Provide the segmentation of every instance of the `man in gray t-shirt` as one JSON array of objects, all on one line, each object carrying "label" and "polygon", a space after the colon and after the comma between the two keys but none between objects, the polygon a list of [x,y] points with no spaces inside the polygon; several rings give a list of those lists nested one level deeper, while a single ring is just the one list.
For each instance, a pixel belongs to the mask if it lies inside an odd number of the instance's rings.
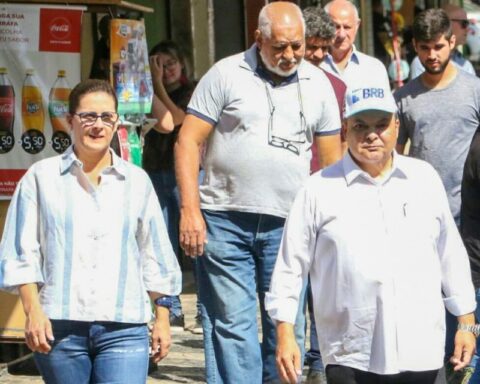
[{"label": "man in gray t-shirt", "polygon": [[[199,296],[204,310],[202,314],[207,382],[245,384],[279,382],[275,357],[276,343],[275,326],[265,310],[264,300],[278,252],[285,219],[295,195],[309,174],[312,144],[318,144],[319,159],[325,167],[341,157],[339,112],[332,86],[322,71],[302,59],[304,54],[304,26],[301,10],[292,2],[273,2],[263,7],[259,17],[259,28],[255,33],[255,44],[245,52],[225,58],[214,65],[199,82],[189,104],[183,126],[180,130],[175,152],[176,170],[181,200],[180,243],[188,256],[197,256]],[[196,182],[199,165],[199,150],[205,141],[206,145],[203,164],[205,175],[199,191]],[[298,311],[298,343],[303,346],[304,311]],[[262,345],[258,342],[257,309],[257,292],[259,297],[262,328]]]},{"label": "man in gray t-shirt", "polygon": [[[418,29],[414,43],[418,56],[426,70],[423,74],[409,82],[394,93],[399,110],[400,128],[397,151],[403,153],[406,142],[410,139],[410,156],[425,160],[432,164],[440,175],[446,189],[452,214],[459,226],[460,202],[460,189],[464,163],[473,135],[480,123],[480,79],[458,69],[449,59],[451,51],[455,45],[455,37],[451,32],[450,23],[444,11],[436,9],[418,16],[414,23],[414,36]],[[432,27],[432,18],[445,16],[446,32],[439,32]],[[431,34],[433,38],[425,37],[425,33]],[[427,32],[420,29],[423,24]]]},{"label": "man in gray t-shirt", "polygon": [[[423,74],[409,82],[395,93],[400,123],[400,129],[397,147],[398,152],[403,153],[407,140],[410,139],[410,155],[427,161],[437,170],[444,184],[452,213],[458,226],[460,224],[461,186],[464,164],[472,138],[480,123],[480,79],[459,69],[450,60],[451,52],[455,45],[455,37],[452,33],[449,19],[445,11],[438,9],[430,9],[419,14],[415,19],[413,25],[414,45],[420,60],[425,69]],[[454,317],[447,312],[447,325],[446,358],[453,354],[453,343],[457,325]],[[472,359],[471,366],[466,371],[473,370],[479,355]]]}]

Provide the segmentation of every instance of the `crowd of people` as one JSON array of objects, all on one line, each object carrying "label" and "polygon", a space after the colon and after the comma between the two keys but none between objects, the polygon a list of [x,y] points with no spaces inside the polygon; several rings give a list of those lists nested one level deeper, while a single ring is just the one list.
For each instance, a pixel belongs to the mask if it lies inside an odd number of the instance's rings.
[{"label": "crowd of people", "polygon": [[[168,354],[172,330],[186,327],[180,299],[182,254],[192,258],[198,295],[196,321],[190,331],[203,334],[206,383],[300,383],[304,365],[308,365],[307,384],[387,384],[480,383],[479,350],[475,347],[480,333],[478,301],[480,292],[480,81],[456,47],[464,43],[465,11],[454,4],[426,10],[416,15],[412,28],[416,75],[402,87],[394,90],[383,62],[358,50],[354,44],[361,21],[356,6],[348,0],[333,0],[324,7],[300,8],[292,2],[276,1],[261,8],[253,45],[245,51],[218,61],[196,84],[188,78],[188,65],[179,46],[170,41],[161,42],[149,51],[153,85],[152,116],[158,121],[144,139],[143,170],[119,158],[110,146],[119,124],[116,93],[104,79],[80,82],[70,93],[68,120],[74,143],[64,154],[35,163],[20,181],[11,202],[0,247],[0,288],[19,293],[26,317],[25,338],[46,383],[146,383],[149,358],[155,364]],[[260,307],[262,341],[258,340],[257,301]]]}]

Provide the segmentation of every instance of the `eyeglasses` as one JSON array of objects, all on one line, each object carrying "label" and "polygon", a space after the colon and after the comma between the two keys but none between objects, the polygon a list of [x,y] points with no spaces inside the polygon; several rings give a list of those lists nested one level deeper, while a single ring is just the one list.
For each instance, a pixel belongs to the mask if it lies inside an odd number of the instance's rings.
[{"label": "eyeglasses", "polygon": [[268,144],[275,147],[285,149],[297,155],[300,155],[300,150],[297,144],[302,144],[306,142],[307,124],[304,113],[300,85],[300,80],[297,74],[297,94],[299,105],[299,128],[289,139],[275,134],[273,121],[274,119],[275,106],[273,103],[272,97],[265,80],[264,83],[267,96],[270,113],[268,125]]},{"label": "eyeglasses", "polygon": [[164,63],[163,64],[163,69],[170,69],[174,67],[178,62],[178,60],[173,59],[168,61]]},{"label": "eyeglasses", "polygon": [[450,19],[450,21],[455,21],[459,23],[462,29],[466,29],[468,27],[469,23],[470,23],[468,19]]},{"label": "eyeglasses", "polygon": [[74,113],[74,115],[78,116],[82,125],[87,126],[91,126],[95,124],[98,118],[100,118],[104,125],[111,127],[118,121],[119,117],[118,113],[112,112],[103,112],[100,114],[93,112],[81,112],[79,113]]}]

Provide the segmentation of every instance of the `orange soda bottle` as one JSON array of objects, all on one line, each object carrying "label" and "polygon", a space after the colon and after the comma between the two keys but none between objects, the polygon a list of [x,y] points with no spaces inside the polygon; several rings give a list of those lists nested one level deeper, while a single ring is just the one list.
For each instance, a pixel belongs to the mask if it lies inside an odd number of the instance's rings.
[{"label": "orange soda bottle", "polygon": [[26,75],[22,89],[22,114],[23,130],[24,132],[33,129],[43,132],[44,130],[44,122],[45,118],[43,106],[43,100],[41,91],[34,79],[34,69],[30,69],[26,71]]},{"label": "orange soda bottle", "polygon": [[55,81],[49,93],[49,114],[52,127],[54,132],[62,131],[68,133],[69,131],[69,126],[66,117],[69,110],[69,97],[71,89],[65,77],[65,70],[59,70],[57,79]]}]

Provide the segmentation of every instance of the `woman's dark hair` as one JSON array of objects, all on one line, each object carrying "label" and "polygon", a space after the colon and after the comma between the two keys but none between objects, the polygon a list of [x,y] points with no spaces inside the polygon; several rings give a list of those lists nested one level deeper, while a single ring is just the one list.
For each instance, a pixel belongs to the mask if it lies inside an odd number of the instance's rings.
[{"label": "woman's dark hair", "polygon": [[157,55],[161,53],[170,55],[179,61],[182,67],[182,77],[181,82],[188,82],[190,73],[188,64],[184,54],[180,48],[178,44],[173,41],[169,40],[165,40],[156,44],[149,52],[149,56]]},{"label": "woman's dark hair", "polygon": [[414,41],[432,41],[438,38],[439,36],[444,35],[447,40],[451,39],[452,33],[451,26],[449,18],[447,14],[444,10],[436,8],[431,8],[419,13],[414,20],[412,29]]},{"label": "woman's dark hair", "polygon": [[117,97],[114,90],[110,84],[106,80],[92,79],[88,79],[77,84],[73,89],[70,94],[69,99],[69,113],[74,114],[79,106],[80,100],[85,95],[96,92],[103,92],[109,95],[113,98],[115,105],[115,112],[118,107],[118,102]]}]

